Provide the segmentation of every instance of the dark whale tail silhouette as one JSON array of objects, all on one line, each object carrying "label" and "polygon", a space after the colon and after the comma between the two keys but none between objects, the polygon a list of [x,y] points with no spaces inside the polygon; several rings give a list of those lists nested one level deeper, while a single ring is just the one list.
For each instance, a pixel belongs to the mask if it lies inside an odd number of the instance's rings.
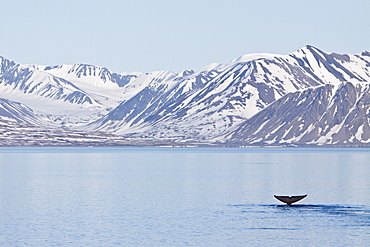
[{"label": "dark whale tail silhouette", "polygon": [[285,203],[290,206],[291,204],[299,201],[306,197],[307,195],[290,196],[280,196],[274,195],[274,197],[280,201]]}]

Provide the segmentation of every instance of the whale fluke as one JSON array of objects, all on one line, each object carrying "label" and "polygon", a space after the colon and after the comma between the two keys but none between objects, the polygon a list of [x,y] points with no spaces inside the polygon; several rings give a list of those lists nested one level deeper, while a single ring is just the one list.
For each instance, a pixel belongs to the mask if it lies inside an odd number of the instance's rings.
[{"label": "whale fluke", "polygon": [[306,197],[307,195],[290,196],[280,196],[274,195],[274,197],[280,201],[285,203],[290,206],[291,204],[299,201]]}]

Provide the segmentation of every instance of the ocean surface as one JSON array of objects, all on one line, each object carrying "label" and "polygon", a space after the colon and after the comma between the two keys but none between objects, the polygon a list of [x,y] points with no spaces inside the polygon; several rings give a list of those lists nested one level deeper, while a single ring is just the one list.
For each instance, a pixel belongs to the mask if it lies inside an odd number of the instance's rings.
[{"label": "ocean surface", "polygon": [[[370,149],[236,148],[0,148],[0,246],[240,246],[370,246]],[[306,198],[290,207],[276,200],[273,195],[295,195],[308,194]]]}]

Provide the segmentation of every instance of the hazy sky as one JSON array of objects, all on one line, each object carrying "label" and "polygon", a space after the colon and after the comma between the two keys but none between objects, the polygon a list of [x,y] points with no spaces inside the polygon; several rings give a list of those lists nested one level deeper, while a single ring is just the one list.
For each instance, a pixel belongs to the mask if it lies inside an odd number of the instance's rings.
[{"label": "hazy sky", "polygon": [[0,28],[0,55],[20,63],[50,65],[62,64],[85,63],[103,66],[116,72],[135,71],[147,72],[157,70],[170,70],[178,72],[184,69],[198,70],[211,63],[226,63],[244,54],[253,53],[269,53],[286,54],[309,44],[313,45],[325,51],[343,53],[359,53],[365,50],[370,50],[370,0],[353,0],[349,1],[327,0],[214,0],[210,1],[202,0],[76,0],[0,0],[1,15]]}]

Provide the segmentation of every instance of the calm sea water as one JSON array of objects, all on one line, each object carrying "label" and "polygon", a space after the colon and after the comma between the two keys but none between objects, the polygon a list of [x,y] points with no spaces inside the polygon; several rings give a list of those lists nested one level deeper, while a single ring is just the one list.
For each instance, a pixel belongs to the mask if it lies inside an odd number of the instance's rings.
[{"label": "calm sea water", "polygon": [[[195,148],[1,148],[0,156],[0,246],[370,246],[370,149],[296,149],[262,148],[209,149]],[[285,195],[308,194],[306,198],[292,207],[284,206],[273,198],[274,194]]]}]

